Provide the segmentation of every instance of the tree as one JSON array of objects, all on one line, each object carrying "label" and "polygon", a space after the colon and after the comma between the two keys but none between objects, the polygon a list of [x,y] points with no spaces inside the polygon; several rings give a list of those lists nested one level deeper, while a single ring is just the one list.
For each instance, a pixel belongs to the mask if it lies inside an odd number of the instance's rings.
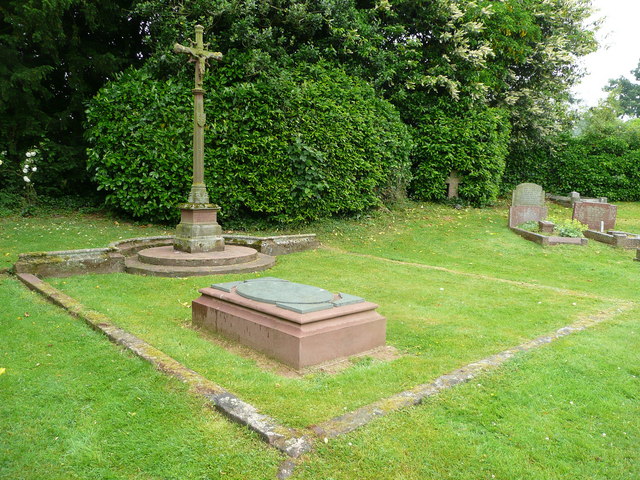
[{"label": "tree", "polygon": [[41,145],[46,160],[37,173],[41,184],[48,182],[53,189],[64,189],[65,180],[69,188],[78,189],[78,181],[86,180],[84,161],[83,121],[85,104],[112,75],[130,64],[141,61],[146,51],[141,43],[141,23],[139,18],[130,12],[133,0],[100,0],[93,2],[78,0],[5,0],[0,8],[0,151],[5,151],[5,163],[0,170],[0,188],[14,187],[21,182],[21,163],[27,150]]},{"label": "tree", "polygon": [[[640,117],[640,83],[635,83],[625,77],[609,80],[608,85],[604,87],[604,90],[610,92],[610,97],[616,100],[620,110],[620,114],[632,117]],[[631,73],[634,75],[636,82],[640,82],[640,61],[637,67]]]},{"label": "tree", "polygon": [[[566,124],[569,89],[581,75],[575,60],[596,48],[593,33],[585,22],[590,13],[590,0],[475,0],[268,0],[258,1],[224,0],[145,0],[137,4],[135,13],[144,19],[145,45],[152,53],[142,69],[157,80],[167,80],[186,75],[187,69],[169,50],[176,40],[190,37],[195,23],[203,24],[211,49],[225,52],[220,84],[230,88],[244,83],[255,84],[276,71],[287,71],[305,65],[321,64],[343,70],[370,83],[379,95],[395,105],[420,146],[413,151],[414,172],[423,172],[420,177],[434,184],[417,186],[413,192],[437,192],[439,179],[446,177],[451,168],[470,169],[459,173],[475,179],[473,188],[461,189],[462,194],[473,192],[477,203],[489,203],[495,198],[504,166],[505,140],[509,134],[511,152],[527,152],[526,146],[541,142]],[[474,150],[460,138],[438,135],[444,142],[438,145],[420,133],[431,130],[432,116],[438,116],[438,129],[454,128],[487,142],[481,163],[487,167],[485,174],[474,176]],[[449,138],[460,143],[465,159],[457,164],[453,154],[434,171],[434,157],[448,145]],[[464,120],[482,123],[481,128],[464,129]]]}]

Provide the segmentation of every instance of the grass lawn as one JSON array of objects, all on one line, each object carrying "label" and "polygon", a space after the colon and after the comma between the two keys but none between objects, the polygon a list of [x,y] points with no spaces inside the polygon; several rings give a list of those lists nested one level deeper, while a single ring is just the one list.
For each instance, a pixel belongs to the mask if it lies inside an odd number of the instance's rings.
[{"label": "grass lawn", "polygon": [[[304,229],[318,233],[324,249],[281,257],[268,275],[359,295],[380,305],[379,311],[388,319],[387,339],[403,356],[389,363],[364,358],[336,375],[315,374],[289,379],[259,368],[254,360],[229,352],[189,328],[189,304],[203,285],[251,277],[249,275],[170,279],[113,274],[50,279],[50,283],[139,336],[288,425],[307,426],[432,379],[461,366],[604,310],[613,313],[607,323],[522,356],[491,374],[428,401],[426,405],[394,414],[351,434],[321,445],[298,469],[295,478],[638,478],[639,404],[638,306],[622,315],[613,315],[614,306],[637,301],[638,262],[631,261],[636,252],[619,250],[591,241],[587,247],[561,246],[542,248],[515,235],[506,228],[506,208],[456,210],[431,204],[408,204],[404,208],[351,221],[329,220]],[[0,449],[0,478],[42,478],[24,466],[36,463],[64,478],[229,478],[243,470],[246,478],[274,478],[279,456],[242,429],[229,425],[184,391],[180,385],[165,378],[18,286],[15,280],[3,276],[0,293],[12,308],[1,315],[0,340],[0,391],[3,401],[0,428],[12,432],[6,452]],[[60,214],[30,219],[0,218],[0,254],[7,267],[20,252],[103,246],[116,239],[166,233],[162,228],[133,225],[93,216]],[[619,204],[617,229],[640,233],[640,204]],[[139,428],[134,437],[149,437],[137,451],[120,432],[128,422]],[[142,455],[168,459],[166,468],[134,460]],[[19,424],[8,426],[12,413],[29,410]],[[30,461],[26,448],[35,440],[41,447]],[[74,450],[76,430],[85,441],[79,454]],[[93,385],[94,395],[64,395],[59,392],[81,392]],[[46,435],[65,427],[54,443],[47,443]],[[171,469],[182,461],[189,466],[175,477]],[[24,390],[42,391],[24,404]],[[568,209],[552,207],[553,216],[568,216]],[[124,406],[111,422],[111,410],[122,401]],[[166,452],[169,444],[180,444],[170,457]],[[157,437],[165,429],[172,432],[170,438]],[[50,330],[63,340],[48,340]],[[43,365],[59,373],[43,374]],[[209,448],[217,453],[203,460]],[[88,466],[97,457],[95,472]]]}]

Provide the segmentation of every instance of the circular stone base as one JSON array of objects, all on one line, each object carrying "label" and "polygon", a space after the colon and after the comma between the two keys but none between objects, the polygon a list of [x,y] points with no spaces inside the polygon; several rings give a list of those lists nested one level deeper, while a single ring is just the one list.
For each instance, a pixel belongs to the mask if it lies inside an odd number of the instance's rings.
[{"label": "circular stone base", "polygon": [[251,248],[239,246],[232,246],[228,245],[221,251],[194,253],[183,252],[175,249],[171,246],[166,246],[150,248],[143,250],[138,253],[138,260],[142,263],[154,265],[175,266],[212,266],[231,265],[247,263],[256,260],[258,255],[257,251]]}]

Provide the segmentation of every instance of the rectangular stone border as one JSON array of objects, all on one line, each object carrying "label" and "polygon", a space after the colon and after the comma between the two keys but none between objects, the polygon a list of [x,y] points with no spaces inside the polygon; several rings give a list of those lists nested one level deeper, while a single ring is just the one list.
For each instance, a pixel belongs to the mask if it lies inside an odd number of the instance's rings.
[{"label": "rectangular stone border", "polygon": [[638,248],[640,247],[640,238],[630,238],[627,236],[636,234],[625,232],[614,232],[617,233],[622,234],[622,236],[618,236],[613,233],[601,232],[594,230],[587,230],[583,233],[586,237],[596,241],[610,245],[617,248],[629,249]]},{"label": "rectangular stone border", "polygon": [[[113,342],[122,346],[153,365],[159,370],[180,380],[188,385],[192,391],[205,397],[213,407],[232,420],[246,426],[255,432],[266,442],[294,459],[298,458],[313,449],[313,437],[323,438],[325,442],[330,438],[349,433],[380,417],[410,406],[420,405],[425,399],[436,395],[441,391],[465,382],[499,367],[519,353],[529,351],[571,334],[582,331],[600,323],[634,306],[634,302],[622,301],[616,306],[592,316],[579,320],[548,335],[544,335],[441,376],[430,382],[373,403],[305,429],[293,429],[281,426],[274,419],[259,413],[255,407],[241,400],[224,389],[140,339],[113,325],[105,315],[87,309],[78,302],[31,274],[19,274],[18,279],[29,288],[39,293],[53,303],[68,311],[71,315],[84,321],[94,329],[104,334]],[[292,475],[299,460],[287,460],[281,464],[277,478],[284,479]],[[638,249],[638,260],[640,260],[640,249]]]},{"label": "rectangular stone border", "polygon": [[577,238],[554,236],[546,236],[538,233],[532,232],[515,227],[509,227],[513,232],[528,240],[543,246],[550,246],[564,244],[585,246],[589,243],[587,238]]},{"label": "rectangular stone border", "polygon": [[436,395],[440,392],[471,380],[480,375],[496,369],[520,353],[530,351],[571,334],[579,332],[605,321],[611,317],[633,307],[634,303],[629,301],[618,305],[592,316],[579,320],[568,326],[563,327],[548,335],[544,335],[476,362],[471,363],[450,373],[441,376],[427,384],[419,385],[411,389],[373,403],[316,425],[309,427],[321,438],[333,438],[353,431],[377,418],[407,407],[419,405],[425,400]]}]

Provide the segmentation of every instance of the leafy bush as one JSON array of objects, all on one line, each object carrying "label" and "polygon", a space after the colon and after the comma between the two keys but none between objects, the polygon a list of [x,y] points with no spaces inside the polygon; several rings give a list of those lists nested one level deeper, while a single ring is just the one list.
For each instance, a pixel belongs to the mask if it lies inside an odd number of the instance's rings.
[{"label": "leafy bush", "polygon": [[587,230],[588,226],[583,224],[577,220],[561,219],[551,219],[548,220],[554,223],[554,233],[561,237],[565,237],[578,238],[583,237],[583,231]]},{"label": "leafy bush", "polygon": [[[350,77],[342,71],[325,65],[301,65],[292,70],[282,70],[251,82],[234,83],[233,65],[223,65],[207,78],[205,108],[208,118],[205,140],[205,176],[211,200],[222,207],[221,218],[267,217],[280,222],[304,221],[333,214],[363,211],[401,195],[409,178],[409,153],[412,140],[393,106],[378,97],[368,84]],[[125,73],[99,92],[88,108],[88,139],[93,146],[89,151],[89,167],[101,189],[106,190],[108,203],[137,217],[160,221],[177,221],[177,204],[185,201],[191,182],[191,141],[192,119],[191,80],[186,78],[158,81],[142,70]]]},{"label": "leafy bush", "polygon": [[414,130],[415,147],[413,153],[413,179],[410,190],[413,197],[423,200],[446,200],[446,179],[451,171],[456,171],[463,177],[459,187],[459,196],[473,205],[482,206],[493,202],[498,194],[505,163],[509,133],[509,125],[501,110],[489,108],[456,108],[438,106],[424,110],[419,123]]},{"label": "leafy bush", "polygon": [[572,191],[576,191],[587,197],[606,197],[611,201],[640,201],[640,120],[622,121],[604,107],[598,107],[587,114],[577,133],[570,132],[553,139],[554,149],[547,146],[532,146],[525,150],[512,150],[509,156],[503,184],[512,188],[517,184],[526,181],[541,184],[547,192],[566,194]]}]

